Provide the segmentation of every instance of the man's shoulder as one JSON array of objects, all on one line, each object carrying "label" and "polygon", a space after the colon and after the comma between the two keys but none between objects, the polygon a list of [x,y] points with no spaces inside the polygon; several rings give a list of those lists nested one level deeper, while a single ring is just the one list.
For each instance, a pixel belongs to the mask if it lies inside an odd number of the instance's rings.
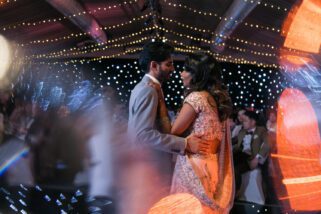
[{"label": "man's shoulder", "polygon": [[243,129],[243,127],[241,127],[239,133],[240,134],[246,133],[246,131],[247,130]]},{"label": "man's shoulder", "polygon": [[267,132],[266,128],[263,126],[258,126],[257,125],[256,130],[258,134],[263,134]]},{"label": "man's shoulder", "polygon": [[134,88],[132,91],[131,96],[139,97],[152,96],[157,95],[157,93],[156,89],[149,85],[148,86],[148,82],[142,81],[140,81]]}]

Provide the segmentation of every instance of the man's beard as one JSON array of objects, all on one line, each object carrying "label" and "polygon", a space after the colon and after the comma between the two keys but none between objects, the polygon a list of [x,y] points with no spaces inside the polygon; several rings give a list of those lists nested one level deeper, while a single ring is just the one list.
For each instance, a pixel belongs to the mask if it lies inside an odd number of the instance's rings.
[{"label": "man's beard", "polygon": [[170,78],[170,73],[166,72],[162,70],[160,70],[159,81],[161,82],[165,82],[169,80]]}]

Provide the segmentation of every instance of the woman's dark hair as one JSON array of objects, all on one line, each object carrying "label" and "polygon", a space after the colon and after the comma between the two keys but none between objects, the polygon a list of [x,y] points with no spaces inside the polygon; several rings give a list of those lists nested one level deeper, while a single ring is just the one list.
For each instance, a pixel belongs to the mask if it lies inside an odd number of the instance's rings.
[{"label": "woman's dark hair", "polygon": [[190,83],[190,87],[187,91],[187,95],[188,94],[194,91],[208,91],[213,97],[216,102],[218,112],[220,121],[226,120],[233,111],[231,98],[230,97],[226,86],[222,82],[222,78],[221,69],[217,61],[210,55],[203,52],[198,52],[190,55],[186,58],[185,63],[185,70],[190,73],[192,78]]},{"label": "woman's dark hair", "polygon": [[141,69],[146,73],[150,72],[149,71],[149,68],[148,68],[151,61],[155,61],[159,63],[169,58],[174,51],[174,48],[168,44],[162,42],[156,41],[154,42],[150,42],[144,45],[142,52],[140,53],[139,62]]}]

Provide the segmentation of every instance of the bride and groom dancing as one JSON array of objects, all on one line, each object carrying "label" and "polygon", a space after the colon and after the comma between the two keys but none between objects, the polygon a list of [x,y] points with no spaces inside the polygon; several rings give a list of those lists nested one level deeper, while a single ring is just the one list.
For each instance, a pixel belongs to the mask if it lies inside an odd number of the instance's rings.
[{"label": "bride and groom dancing", "polygon": [[[184,71],[182,71],[181,76],[185,89],[185,98],[181,109],[172,125],[169,119],[161,86],[162,83],[169,79],[170,75],[174,70],[172,55],[174,49],[167,44],[160,42],[150,42],[143,47],[139,61],[141,68],[145,71],[145,75],[132,91],[129,104],[129,112],[128,131],[131,138],[131,142],[137,149],[137,159],[142,165],[135,173],[140,175],[141,185],[135,186],[131,193],[131,197],[139,197],[144,200],[134,206],[141,208],[136,209],[137,213],[147,213],[149,208],[159,200],[171,194],[186,193],[193,195],[201,202],[203,213],[228,213],[233,204],[234,194],[234,176],[232,159],[229,127],[227,123],[227,119],[232,109],[231,101],[227,91],[222,83],[220,70],[217,61],[211,56],[201,52],[193,54],[186,58]],[[177,154],[175,166],[173,171],[173,154]],[[135,212],[134,208],[130,211]]]}]

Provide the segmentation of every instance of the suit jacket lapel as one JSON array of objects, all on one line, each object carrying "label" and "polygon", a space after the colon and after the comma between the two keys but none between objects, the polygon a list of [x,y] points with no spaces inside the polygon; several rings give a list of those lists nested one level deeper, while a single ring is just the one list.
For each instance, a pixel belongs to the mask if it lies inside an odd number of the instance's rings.
[{"label": "suit jacket lapel", "polygon": [[258,128],[256,128],[253,134],[251,142],[252,154],[253,158],[258,152],[260,147],[260,142],[259,133],[260,133]]}]

